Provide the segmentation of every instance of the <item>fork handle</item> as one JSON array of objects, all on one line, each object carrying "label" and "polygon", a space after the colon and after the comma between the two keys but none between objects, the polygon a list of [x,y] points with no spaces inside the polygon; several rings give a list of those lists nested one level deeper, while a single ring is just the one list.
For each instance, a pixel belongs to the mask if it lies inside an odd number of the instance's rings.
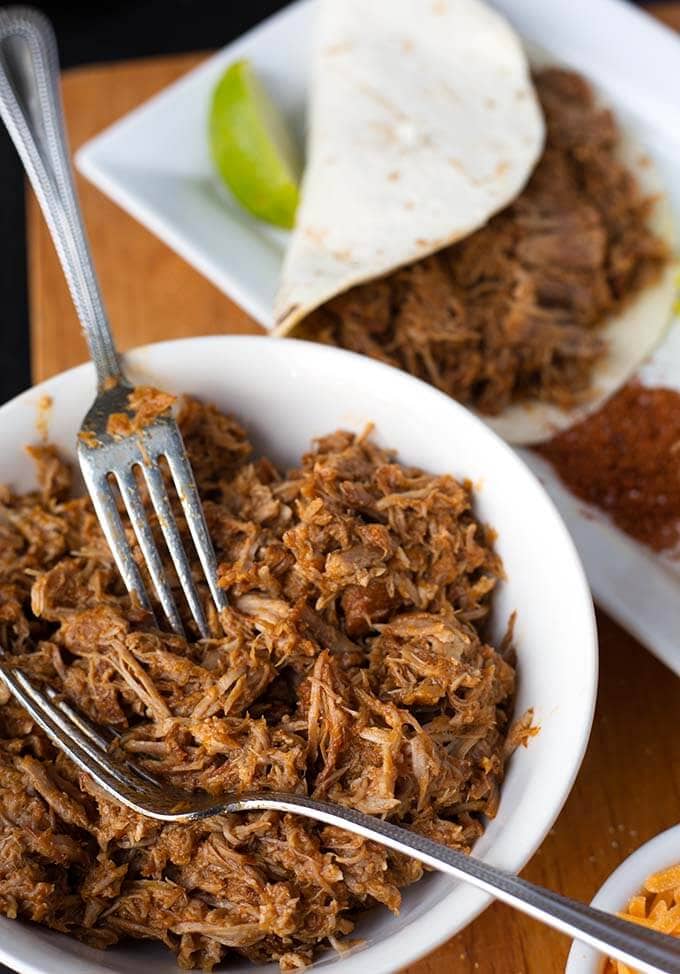
[{"label": "fork handle", "polygon": [[358,811],[352,808],[314,799],[303,795],[272,795],[265,792],[242,796],[226,803],[220,811],[236,812],[257,809],[272,809],[300,814],[328,824],[340,827],[377,842],[473,886],[555,929],[623,962],[642,974],[680,974],[680,945],[675,937],[656,932],[532,883],[515,874],[411,831],[393,823]]},{"label": "fork handle", "polygon": [[99,388],[123,378],[121,368],[109,326],[83,225],[71,169],[60,94],[58,54],[54,34],[49,22],[38,10],[19,6],[0,10],[0,114],[17,149],[43,212],[65,275],[95,366]]}]

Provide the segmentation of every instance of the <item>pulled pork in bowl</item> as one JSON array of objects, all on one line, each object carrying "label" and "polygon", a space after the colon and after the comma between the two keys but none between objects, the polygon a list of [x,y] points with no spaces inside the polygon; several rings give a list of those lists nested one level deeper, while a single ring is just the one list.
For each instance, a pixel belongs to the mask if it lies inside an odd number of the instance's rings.
[{"label": "pulled pork in bowl", "polygon": [[[396,820],[442,841],[518,869],[546,833],[568,791],[588,737],[595,686],[595,640],[589,594],[571,544],[549,501],[515,455],[462,408],[409,377],[339,350],[268,340],[216,338],[164,344],[131,355],[131,366],[141,380],[202,398],[184,400],[180,415],[231,604],[207,641],[159,632],[123,591],[88,501],[71,489],[68,473],[77,424],[92,383],[88,367],[64,375],[12,402],[0,414],[6,444],[2,528],[3,639],[16,664],[62,691],[94,718],[123,732],[120,744],[134,759],[177,784],[214,793],[255,787],[305,791]],[[3,920],[2,960],[47,971],[47,953],[75,971],[132,970],[140,961],[140,938],[163,942],[186,968],[278,961],[283,969],[298,969],[326,946],[364,945],[340,961],[346,970],[393,970],[455,932],[485,905],[487,898],[418,866],[358,837],[293,816],[258,812],[175,826],[146,820],[106,800],[53,749],[9,698],[0,706],[0,798],[4,854],[0,870],[0,908],[7,916],[36,921],[85,942]],[[42,394],[52,397],[51,447],[36,444],[34,404]],[[19,450],[30,441],[40,473],[38,490],[25,495],[31,476]],[[511,750],[527,735],[529,706],[540,733],[505,766]],[[154,969],[173,970],[173,956],[160,954]],[[516,612],[515,655],[507,632]],[[106,959],[93,947],[116,945]]]}]

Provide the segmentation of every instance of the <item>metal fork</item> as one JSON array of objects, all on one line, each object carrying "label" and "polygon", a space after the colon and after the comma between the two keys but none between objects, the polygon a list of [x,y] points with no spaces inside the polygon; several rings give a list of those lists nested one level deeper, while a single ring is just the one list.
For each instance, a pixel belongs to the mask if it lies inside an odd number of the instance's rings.
[{"label": "metal fork", "polygon": [[82,472],[103,530],[125,584],[150,611],[151,603],[120,517],[111,479],[116,481],[159,600],[173,630],[183,632],[182,621],[148,519],[135,471],[141,472],[185,597],[202,637],[209,636],[209,627],[159,463],[165,457],[211,594],[218,611],[226,605],[226,595],[217,585],[216,561],[195,482],[178,426],[169,412],[128,435],[111,435],[106,428],[111,414],[133,415],[128,398],[134,389],[124,375],[108,323],[83,226],[72,176],[60,98],[58,57],[53,32],[45,16],[30,8],[16,7],[0,11],[0,113],[15,144],[47,222],[96,368],[97,396],[82,425],[77,447]]},{"label": "metal fork", "polygon": [[59,748],[109,796],[142,815],[168,822],[188,822],[230,813],[265,810],[294,813],[344,829],[381,844],[476,887],[515,908],[647,974],[680,974],[679,940],[642,927],[533,884],[509,872],[445,846],[392,823],[343,806],[297,794],[257,792],[227,795],[217,799],[211,796],[184,792],[155,778],[153,774],[120,756],[121,747],[111,748],[113,735],[96,726],[53,691],[41,692],[24,674],[8,665],[9,657],[0,650],[0,680]]}]

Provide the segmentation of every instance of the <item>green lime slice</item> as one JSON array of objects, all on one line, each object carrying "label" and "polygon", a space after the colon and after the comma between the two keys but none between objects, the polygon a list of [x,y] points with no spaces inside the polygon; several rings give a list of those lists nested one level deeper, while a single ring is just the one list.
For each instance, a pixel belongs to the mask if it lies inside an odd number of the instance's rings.
[{"label": "green lime slice", "polygon": [[209,138],[212,157],[222,178],[242,205],[257,218],[288,229],[293,226],[299,197],[299,176],[301,169],[296,148],[279,112],[246,60],[240,60],[229,67],[215,88],[209,118]]}]

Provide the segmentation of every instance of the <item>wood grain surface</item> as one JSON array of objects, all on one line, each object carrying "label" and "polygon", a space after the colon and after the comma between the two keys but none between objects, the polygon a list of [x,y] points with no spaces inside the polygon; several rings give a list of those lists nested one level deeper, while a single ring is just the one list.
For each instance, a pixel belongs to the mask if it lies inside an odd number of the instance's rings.
[{"label": "wood grain surface", "polygon": [[[611,871],[637,846],[680,819],[680,681],[608,618],[600,613],[601,673],[597,712],[588,753],[570,797],[555,826],[525,870],[525,877],[587,902]],[[175,254],[84,180],[79,179],[81,199],[107,307],[121,348],[191,334],[261,332],[258,325]],[[408,968],[408,974],[562,974],[569,946],[567,939],[497,903],[460,934],[426,958]],[[189,55],[76,69],[65,74],[63,84],[66,113],[73,148],[194,66],[205,55]],[[53,249],[33,198],[28,205],[29,261],[33,375],[36,382],[86,359],[87,353]],[[659,4],[650,9],[680,30],[680,4]]]}]

